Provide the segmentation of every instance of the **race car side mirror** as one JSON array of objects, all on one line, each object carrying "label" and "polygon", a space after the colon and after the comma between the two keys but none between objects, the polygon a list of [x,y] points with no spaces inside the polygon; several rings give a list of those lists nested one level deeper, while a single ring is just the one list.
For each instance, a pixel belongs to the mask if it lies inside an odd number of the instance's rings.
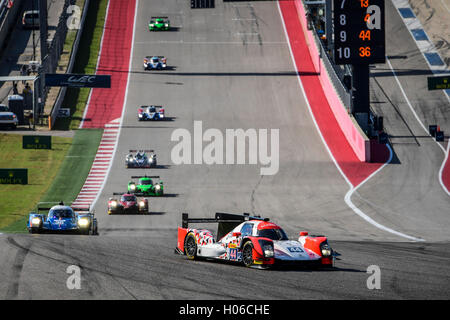
[{"label": "race car side mirror", "polygon": [[299,234],[299,236],[307,236],[308,234],[308,232],[306,231],[301,231]]},{"label": "race car side mirror", "polygon": [[232,236],[237,238],[238,237],[242,236],[241,235],[241,233],[239,232],[233,232]]}]

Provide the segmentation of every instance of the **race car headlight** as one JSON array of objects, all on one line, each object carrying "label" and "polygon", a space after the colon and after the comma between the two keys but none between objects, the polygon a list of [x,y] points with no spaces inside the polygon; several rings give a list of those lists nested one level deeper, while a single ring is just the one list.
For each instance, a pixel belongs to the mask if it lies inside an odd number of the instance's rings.
[{"label": "race car headlight", "polygon": [[273,258],[274,256],[274,250],[273,243],[265,240],[260,240],[259,242],[261,246],[264,256],[264,257],[269,258]]},{"label": "race car headlight", "polygon": [[153,25],[155,24],[150,24],[151,27],[155,26]]},{"label": "race car headlight", "polygon": [[155,184],[155,189],[158,190],[162,189],[161,188],[161,187],[158,183],[156,186]]},{"label": "race car headlight", "polygon": [[117,201],[111,201],[111,207],[116,207],[117,205]]},{"label": "race car headlight", "polygon": [[136,187],[133,183],[131,186],[130,184],[130,189],[133,190],[137,189],[136,188]]},{"label": "race car headlight", "polygon": [[165,27],[168,27],[168,24],[166,22]]},{"label": "race car headlight", "polygon": [[273,246],[269,245],[265,245],[263,248],[264,256],[270,258],[274,256],[274,253]]},{"label": "race car headlight", "polygon": [[140,207],[145,207],[145,202],[144,201],[140,201],[139,204]]},{"label": "race car headlight", "polygon": [[41,222],[41,219],[37,217],[33,217],[35,218],[32,218],[31,223],[33,226],[39,226]]},{"label": "race car headlight", "polygon": [[328,257],[332,255],[332,250],[330,246],[326,243],[322,243],[320,246],[321,252],[323,257]]},{"label": "race car headlight", "polygon": [[82,218],[78,221],[78,225],[81,227],[87,227],[89,224],[89,219],[87,218]]}]

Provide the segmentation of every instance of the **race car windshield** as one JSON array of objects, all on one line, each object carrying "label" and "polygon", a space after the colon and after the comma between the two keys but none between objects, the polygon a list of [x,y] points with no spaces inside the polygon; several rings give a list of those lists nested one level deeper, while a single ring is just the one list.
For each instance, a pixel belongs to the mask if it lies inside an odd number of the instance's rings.
[{"label": "race car windshield", "polygon": [[154,107],[150,107],[149,112],[153,113],[156,112],[156,108]]},{"label": "race car windshield", "polygon": [[288,240],[288,238],[285,232],[281,229],[261,229],[263,230],[258,230],[258,237],[263,237],[268,238],[274,240]]},{"label": "race car windshield", "polygon": [[152,183],[153,185],[152,180],[142,180],[140,181],[141,185],[152,185]]},{"label": "race car windshield", "polygon": [[132,201],[136,201],[136,197],[134,196],[128,195],[130,196],[122,196],[121,200],[122,202],[127,201],[127,202]]},{"label": "race car windshield", "polygon": [[159,58],[153,58],[152,60],[154,63],[159,62]]},{"label": "race car windshield", "polygon": [[50,213],[50,217],[57,218],[72,218],[73,214],[71,210],[65,209],[58,209],[56,210],[52,210]]}]

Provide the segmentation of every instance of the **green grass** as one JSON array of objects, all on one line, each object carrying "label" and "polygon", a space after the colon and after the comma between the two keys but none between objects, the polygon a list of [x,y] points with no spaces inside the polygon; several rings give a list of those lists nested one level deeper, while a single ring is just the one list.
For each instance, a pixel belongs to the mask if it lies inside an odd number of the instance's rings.
[{"label": "green grass", "polygon": [[48,190],[60,167],[68,150],[71,146],[72,138],[52,137],[52,150],[38,150],[22,149],[22,135],[12,134],[0,134],[0,143],[1,149],[0,168],[28,168],[28,185],[0,185],[0,229],[12,224],[20,219],[31,211],[44,193]]},{"label": "green grass", "polygon": [[82,187],[91,167],[99,146],[103,131],[102,129],[83,129],[81,130],[77,130],[73,139],[71,148],[70,148],[57,176],[46,194],[43,196],[41,201],[46,202],[58,202],[60,201],[71,202],[75,199]]},{"label": "green grass", "polygon": [[[2,191],[0,195],[0,229],[5,232],[11,233],[26,232],[26,222],[29,212],[33,210],[38,202],[56,202],[63,201],[68,204],[76,198],[83,185],[88,174],[95,156],[102,136],[103,130],[99,129],[85,129],[81,130],[77,130],[72,141],[65,144],[66,148],[64,152],[55,152],[55,154],[62,155],[63,158],[57,158],[60,162],[58,166],[59,170],[54,171],[45,188],[35,188],[32,198],[28,190],[23,190],[24,186],[17,186],[16,193],[16,201],[7,200],[8,196]],[[62,138],[57,139],[53,138],[54,150],[58,147],[57,141]],[[45,172],[34,173],[36,177],[45,176]],[[29,182],[32,183],[32,176],[29,172]],[[26,192],[28,196],[25,198],[20,194]],[[53,166],[48,164],[48,170],[49,172]],[[36,171],[42,166],[38,164]],[[5,212],[5,218],[3,218],[2,212]]]},{"label": "green grass", "polygon": [[[99,0],[97,1],[90,1],[82,36],[79,46],[73,70],[73,73],[86,74],[95,74],[100,46],[104,27],[108,0]],[[61,130],[76,129],[79,127],[90,92],[91,88],[68,88],[62,106],[71,109],[71,118],[61,118],[57,120],[54,126],[54,130]]]}]

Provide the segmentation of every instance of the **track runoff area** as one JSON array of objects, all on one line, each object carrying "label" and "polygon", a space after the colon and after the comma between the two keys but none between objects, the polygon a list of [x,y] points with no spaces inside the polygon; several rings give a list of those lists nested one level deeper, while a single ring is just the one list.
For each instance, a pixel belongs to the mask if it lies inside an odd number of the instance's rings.
[{"label": "track runoff area", "polygon": [[[81,241],[74,237],[66,248],[72,257],[81,247],[86,250],[73,263],[71,290],[39,284],[40,297],[88,298],[135,299],[252,299],[404,298],[420,296],[419,288],[434,297],[448,295],[448,289],[437,287],[436,270],[432,270],[426,286],[421,282],[420,273],[429,266],[411,264],[409,288],[402,293],[388,284],[407,279],[401,272],[406,267],[395,263],[406,247],[415,250],[423,238],[378,222],[348,201],[357,188],[382,171],[384,164],[362,164],[355,160],[330,111],[315,112],[316,102],[326,106],[325,93],[311,71],[311,59],[305,54],[307,44],[298,31],[300,27],[292,2],[216,2],[214,9],[191,9],[189,5],[171,1],[110,1],[97,71],[112,75],[111,90],[94,88],[81,127],[106,129],[90,175],[77,200],[77,205],[92,205],[96,210],[100,236]],[[300,230],[326,234],[333,248],[341,255],[334,271],[316,269],[261,271],[226,264],[187,260],[173,254],[174,247],[189,246],[189,242],[177,243],[177,226],[182,226],[181,212],[189,212],[189,218],[213,218],[216,211],[261,215],[280,225],[292,239],[297,239]],[[160,175],[164,182],[166,197],[150,198],[150,213],[144,216],[134,215],[108,216],[108,201],[114,192],[126,189],[131,176],[147,175]],[[249,318],[270,318],[282,311],[274,301],[259,303],[221,303],[211,302],[172,303],[171,314],[180,318],[191,316],[211,318],[242,316]],[[219,155],[204,148],[205,136],[227,146],[227,130],[242,128],[255,137],[257,154],[241,156],[238,145],[232,159],[228,151]],[[128,150],[141,148],[157,150],[160,167],[147,169],[126,169],[124,163]],[[139,106],[152,103],[165,106],[166,121],[138,122],[137,115]],[[143,71],[143,58],[149,54],[167,57],[167,70]],[[172,26],[169,32],[148,32],[148,23],[151,16],[170,17]],[[7,292],[9,299],[34,295],[19,283],[18,288],[9,286]],[[45,245],[52,251],[61,237],[43,241],[41,237],[32,244],[37,249]],[[32,245],[25,239],[7,240],[17,248]],[[192,233],[203,241],[210,242],[208,233]],[[303,234],[300,250],[309,249]],[[270,228],[271,222],[258,220],[260,225]],[[67,265],[67,257],[52,263]],[[387,148],[385,164],[393,158]],[[269,27],[262,21],[276,21],[275,26]],[[396,245],[386,244],[380,249],[381,241],[390,241]],[[66,274],[56,276],[66,283]]]}]

